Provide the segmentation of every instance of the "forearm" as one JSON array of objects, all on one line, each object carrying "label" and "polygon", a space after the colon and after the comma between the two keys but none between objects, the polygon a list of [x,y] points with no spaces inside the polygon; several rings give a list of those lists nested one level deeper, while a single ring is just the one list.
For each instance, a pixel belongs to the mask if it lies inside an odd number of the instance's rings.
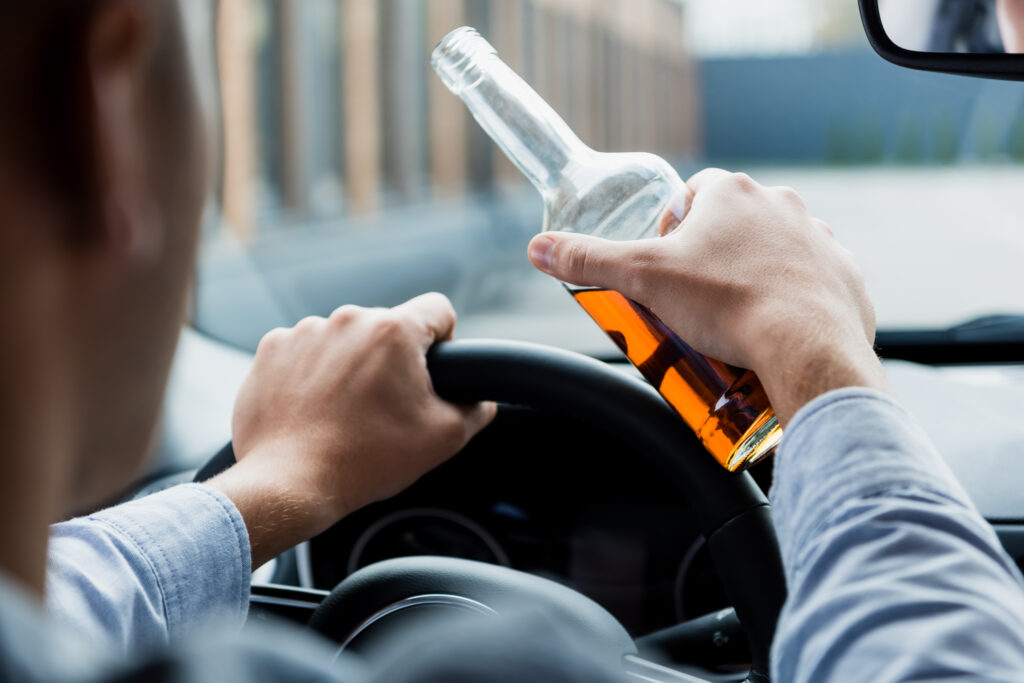
[{"label": "forearm", "polygon": [[293,471],[282,471],[282,463],[290,462],[290,458],[275,454],[266,458],[258,453],[253,453],[240,462],[206,483],[225,494],[234,504],[245,523],[248,533],[252,567],[257,568],[286,550],[326,529],[348,511],[346,504],[336,495],[316,494],[323,487],[292,480],[295,475]]},{"label": "forearm", "polygon": [[225,619],[240,625],[247,611],[250,574],[248,539],[241,519],[228,500],[204,486],[181,486],[86,517],[54,525],[51,530],[46,594],[47,606],[53,617],[71,624],[94,637],[113,642],[126,653],[179,639],[197,624],[210,619]]},{"label": "forearm", "polygon": [[772,654],[776,680],[892,681],[954,674],[1001,680],[1024,668],[1024,585],[1015,566],[1001,548],[992,528],[981,518],[921,430],[889,398],[872,391],[849,389],[820,397],[793,419],[778,457],[772,500],[790,595],[780,619]]}]

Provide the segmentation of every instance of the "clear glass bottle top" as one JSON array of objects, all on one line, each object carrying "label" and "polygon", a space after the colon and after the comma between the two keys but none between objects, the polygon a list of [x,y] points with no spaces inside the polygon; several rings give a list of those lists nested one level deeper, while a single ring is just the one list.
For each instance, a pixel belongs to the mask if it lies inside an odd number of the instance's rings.
[{"label": "clear glass bottle top", "polygon": [[449,89],[464,100],[476,120],[500,148],[536,187],[545,201],[544,230],[579,231],[611,239],[624,240],[658,236],[658,222],[666,210],[673,211],[681,221],[684,184],[672,167],[658,156],[642,153],[612,154],[596,152],[583,143],[556,112],[517,74],[499,58],[495,49],[475,29],[464,27],[452,32],[441,41],[432,54],[432,66]]}]

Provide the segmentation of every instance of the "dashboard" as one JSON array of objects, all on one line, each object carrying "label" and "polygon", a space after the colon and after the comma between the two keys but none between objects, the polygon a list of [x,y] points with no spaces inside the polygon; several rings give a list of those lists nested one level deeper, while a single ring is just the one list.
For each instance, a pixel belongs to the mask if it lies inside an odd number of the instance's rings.
[{"label": "dashboard", "polygon": [[357,511],[305,546],[312,588],[329,589],[359,568],[380,560],[409,555],[443,555],[500,564],[560,582],[594,599],[616,616],[632,635],[639,636],[725,606],[726,602],[688,505],[643,456],[612,434],[596,432],[577,423],[519,407],[502,406],[497,419],[462,452],[395,498]]}]

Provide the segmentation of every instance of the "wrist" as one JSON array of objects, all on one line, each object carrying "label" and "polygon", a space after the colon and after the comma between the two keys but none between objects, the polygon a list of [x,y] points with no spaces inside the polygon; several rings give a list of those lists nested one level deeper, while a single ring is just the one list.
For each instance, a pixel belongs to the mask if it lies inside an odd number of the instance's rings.
[{"label": "wrist", "polygon": [[785,426],[802,407],[819,396],[833,390],[849,387],[864,387],[890,393],[890,388],[881,363],[870,344],[863,337],[838,343],[789,345],[784,353],[777,355],[772,359],[758,364],[757,372],[781,425]]},{"label": "wrist", "polygon": [[324,495],[311,484],[281,471],[288,458],[262,459],[253,452],[233,466],[207,483],[230,498],[243,518],[249,535],[254,569],[295,545],[321,532],[346,515],[349,510],[335,497]]}]

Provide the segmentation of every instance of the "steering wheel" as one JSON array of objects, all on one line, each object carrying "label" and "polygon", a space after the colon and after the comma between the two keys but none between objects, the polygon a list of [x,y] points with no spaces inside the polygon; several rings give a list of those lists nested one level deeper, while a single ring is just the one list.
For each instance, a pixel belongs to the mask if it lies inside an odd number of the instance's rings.
[{"label": "steering wheel", "polygon": [[[735,617],[720,612],[714,619],[738,618],[749,644],[752,666],[747,680],[754,683],[768,682],[770,644],[786,592],[779,549],[766,498],[747,473],[729,473],[704,452],[695,435],[649,384],[581,354],[534,344],[486,339],[439,343],[428,353],[428,365],[437,394],[448,400],[463,403],[485,400],[528,407],[570,418],[592,428],[616,435],[650,460],[691,505],[725,593],[735,609]],[[636,676],[648,680],[688,680],[636,657],[636,646],[616,619],[587,597],[558,584],[511,569],[451,558],[411,557],[378,562],[343,580],[321,604],[309,625],[345,645],[374,625],[397,618],[410,607],[427,606],[494,615],[510,604],[535,604],[605,644],[605,652],[625,661]],[[203,481],[235,462],[229,445],[197,473],[196,481]],[[641,641],[641,649],[671,651],[673,635],[670,629]]]}]

